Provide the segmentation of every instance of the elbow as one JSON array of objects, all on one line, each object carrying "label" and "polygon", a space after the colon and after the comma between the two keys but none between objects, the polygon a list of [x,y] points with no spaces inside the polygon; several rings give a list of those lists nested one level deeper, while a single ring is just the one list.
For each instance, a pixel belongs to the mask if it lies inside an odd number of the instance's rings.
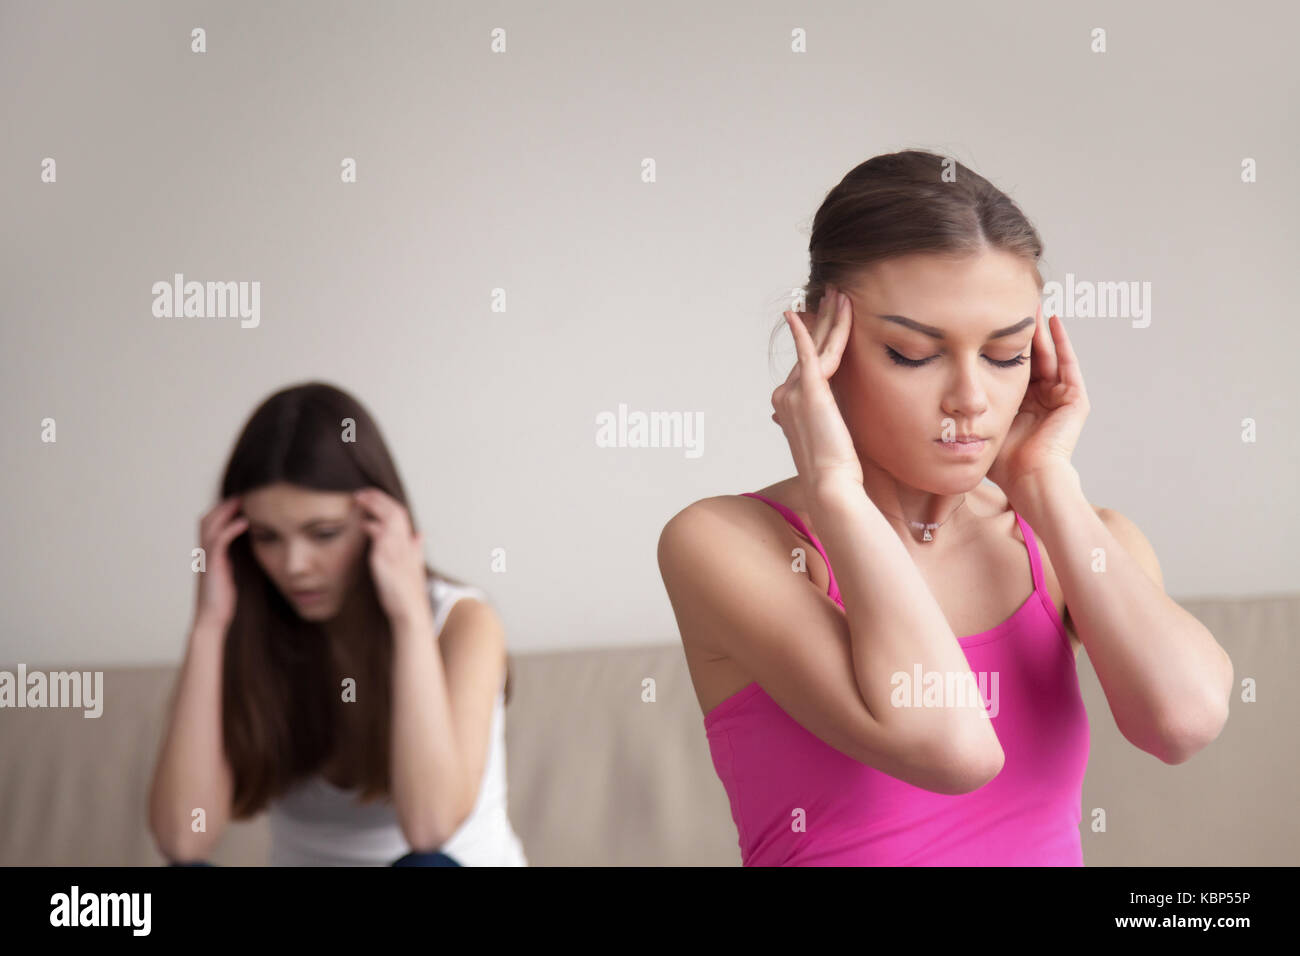
[{"label": "elbow", "polygon": [[964,794],[980,789],[989,783],[999,775],[1005,763],[1005,755],[999,746],[995,752],[979,759],[973,759],[969,753],[949,765],[955,768],[949,782],[951,788],[943,792],[953,794]]},{"label": "elbow", "polygon": [[170,808],[156,793],[151,795],[148,811],[148,830],[159,853],[170,862],[188,862],[205,860],[217,846],[225,819],[217,820],[208,815],[202,820],[204,829],[194,830],[195,820],[192,814]]},{"label": "elbow", "polygon": [[1169,765],[1178,765],[1186,762],[1216,739],[1222,731],[1227,719],[1227,705],[1201,708],[1192,718],[1184,714],[1169,715],[1160,723],[1159,746],[1151,751],[1162,761]]},{"label": "elbow", "polygon": [[459,825],[433,817],[419,821],[409,821],[402,823],[401,827],[404,836],[412,851],[418,853],[435,853],[448,841]]},{"label": "elbow", "polygon": [[158,853],[168,862],[182,862],[182,856],[178,851],[178,842],[169,834],[161,830],[156,823],[151,821],[149,827],[149,832]]},{"label": "elbow", "polygon": [[403,833],[411,852],[418,853],[436,853],[446,841],[437,831],[431,829],[427,831],[420,831],[404,825]]},{"label": "elbow", "polygon": [[1167,765],[1174,766],[1184,763],[1202,749],[1208,741],[1202,742],[1187,736],[1164,737],[1158,747],[1149,749],[1151,753]]},{"label": "elbow", "polygon": [[183,863],[205,861],[210,855],[214,843],[206,838],[207,834],[196,834],[186,830],[179,830],[159,826],[157,822],[151,822],[150,832],[157,850],[169,863]]},{"label": "elbow", "polygon": [[151,795],[148,813],[148,830],[158,852],[167,862],[185,862],[189,858],[195,856],[193,848],[188,846],[183,832],[170,821],[168,813],[159,805],[156,795]]},{"label": "elbow", "polygon": [[426,799],[423,806],[412,807],[409,800],[401,801],[394,797],[399,825],[405,839],[414,852],[428,853],[438,851],[460,828],[469,816],[477,799],[478,789],[477,784],[465,788],[455,806],[449,806],[454,802],[446,797]]},{"label": "elbow", "polygon": [[998,776],[1005,765],[1005,754],[990,720],[981,719],[974,737],[954,733],[949,739],[957,742],[958,746],[948,754],[948,765],[954,769],[952,781],[954,789],[950,792],[960,794],[980,789]]},{"label": "elbow", "polygon": [[403,835],[413,852],[430,853],[438,851],[462,825],[469,813],[458,811],[449,815],[433,813],[422,814],[419,819],[404,818],[400,823]]},{"label": "elbow", "polygon": [[1005,764],[1005,755],[994,734],[991,741],[982,736],[973,742],[948,742],[920,748],[926,754],[924,770],[912,775],[906,782],[933,792],[949,795],[960,795],[978,790],[996,778]]}]

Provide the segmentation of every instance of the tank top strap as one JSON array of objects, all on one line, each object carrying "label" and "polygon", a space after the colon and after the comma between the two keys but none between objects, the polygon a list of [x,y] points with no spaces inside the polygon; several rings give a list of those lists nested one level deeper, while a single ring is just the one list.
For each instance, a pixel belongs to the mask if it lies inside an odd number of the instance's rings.
[{"label": "tank top strap", "polygon": [[764,502],[776,509],[783,517],[805,537],[809,539],[823,559],[827,568],[829,580],[828,596],[838,604],[842,605],[841,596],[829,558],[819,540],[811,532],[793,510],[778,502],[757,493],[743,493],[742,496],[752,497]]},{"label": "tank top strap", "polygon": [[1041,595],[1047,596],[1047,591],[1042,563],[1034,535],[1029,525],[1017,512],[1013,512],[1020,527],[1029,556],[1035,590]]}]

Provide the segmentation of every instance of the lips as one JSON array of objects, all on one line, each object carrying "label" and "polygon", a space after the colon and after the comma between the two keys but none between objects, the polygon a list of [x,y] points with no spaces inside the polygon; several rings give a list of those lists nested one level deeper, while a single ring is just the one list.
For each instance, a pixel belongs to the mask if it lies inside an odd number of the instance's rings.
[{"label": "lips", "polygon": [[967,440],[959,439],[946,441],[941,439],[934,439],[935,443],[941,448],[943,454],[953,460],[970,461],[975,460],[983,455],[987,446],[987,440],[980,439],[976,440]]}]

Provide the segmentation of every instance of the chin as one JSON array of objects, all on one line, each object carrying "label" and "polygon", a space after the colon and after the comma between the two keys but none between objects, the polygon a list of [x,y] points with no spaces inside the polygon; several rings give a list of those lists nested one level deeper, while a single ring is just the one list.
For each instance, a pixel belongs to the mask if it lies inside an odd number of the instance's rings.
[{"label": "chin", "polygon": [[314,622],[322,623],[334,617],[335,613],[335,609],[331,606],[312,607],[312,608],[301,607],[291,600],[290,605],[301,619]]}]

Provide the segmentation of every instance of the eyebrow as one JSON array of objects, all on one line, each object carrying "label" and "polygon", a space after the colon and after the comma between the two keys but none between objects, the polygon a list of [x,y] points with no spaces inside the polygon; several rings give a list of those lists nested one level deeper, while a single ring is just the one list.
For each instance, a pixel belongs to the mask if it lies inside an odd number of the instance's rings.
[{"label": "eyebrow", "polygon": [[[880,319],[898,324],[922,333],[936,339],[946,339],[946,333],[942,330],[899,315],[878,315]],[[1024,328],[1035,323],[1035,317],[1025,317],[1012,325],[995,331],[989,335],[989,339],[995,339],[1015,334]]]},{"label": "eyebrow", "polygon": [[[315,518],[301,525],[300,530],[305,531],[318,524],[330,524],[340,522],[344,520],[343,518]],[[265,529],[274,531],[275,529],[264,523],[250,519],[250,530],[254,527],[260,529]]]}]

